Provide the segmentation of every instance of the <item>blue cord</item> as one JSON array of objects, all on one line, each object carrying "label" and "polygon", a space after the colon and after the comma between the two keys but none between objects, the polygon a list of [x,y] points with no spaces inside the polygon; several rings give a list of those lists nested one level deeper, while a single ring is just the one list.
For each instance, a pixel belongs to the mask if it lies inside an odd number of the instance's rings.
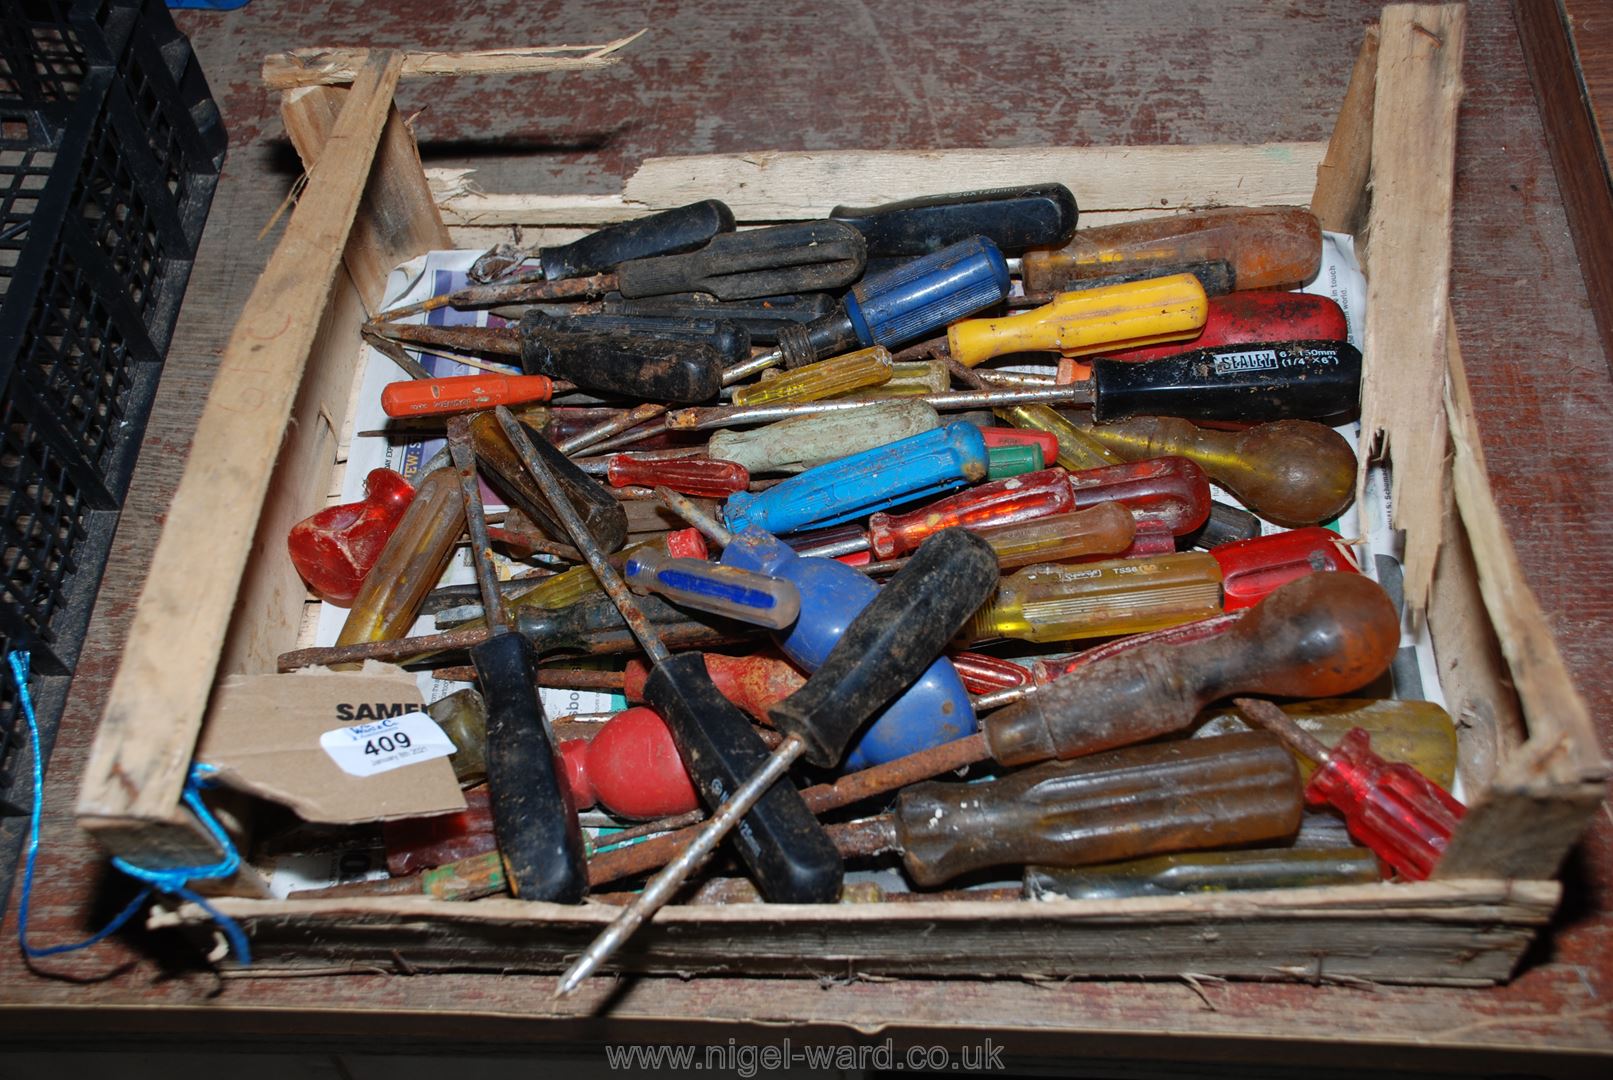
[{"label": "blue cord", "polygon": [[177,896],[201,907],[216,921],[242,966],[251,964],[250,946],[242,927],[188,887],[189,880],[230,877],[240,865],[240,857],[227,833],[201,800],[200,790],[215,783],[215,767],[204,764],[193,765],[182,798],[224,853],[218,862],[210,865],[153,870],[137,866],[118,856],[112,859],[113,866],[144,884],[135,897],[101,930],[80,942],[37,948],[28,944],[28,923],[36,860],[39,849],[43,794],[43,762],[36,715],[28,688],[29,654],[25,651],[12,651],[7,657],[19,694],[19,703],[29,731],[33,788],[30,823],[22,887],[18,905],[18,938],[26,956],[36,959],[89,948],[123,927],[141,908],[154,890]]}]

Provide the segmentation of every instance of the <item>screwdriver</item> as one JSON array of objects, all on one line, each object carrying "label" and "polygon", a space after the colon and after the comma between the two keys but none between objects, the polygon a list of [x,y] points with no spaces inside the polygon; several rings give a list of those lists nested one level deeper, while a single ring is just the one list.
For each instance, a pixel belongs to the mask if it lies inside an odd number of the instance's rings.
[{"label": "screwdriver", "polygon": [[878,387],[891,381],[894,373],[889,351],[881,345],[801,366],[787,373],[736,388],[731,399],[737,405],[756,405],[779,402],[805,402],[834,397],[867,387]]},{"label": "screwdriver", "polygon": [[[1049,516],[1013,524],[988,527],[977,530],[978,535],[990,545],[997,558],[1000,569],[1006,570],[1030,565],[1096,557],[1131,559],[1127,553],[1133,549],[1138,527],[1132,512],[1117,502],[1103,502],[1074,512]],[[1168,531],[1164,531],[1165,549],[1175,551]]]},{"label": "screwdriver", "polygon": [[1174,853],[1082,868],[1027,866],[1024,877],[1024,895],[1030,899],[1062,898],[1088,900],[1330,886],[1378,882],[1382,877],[1376,856],[1367,848],[1309,848],[1297,846]]},{"label": "screwdriver", "polygon": [[661,485],[686,495],[722,498],[747,489],[751,478],[745,467],[730,460],[696,457],[672,461],[640,461],[624,455],[615,455],[609,459],[606,475],[611,485],[618,488],[636,485]]},{"label": "screwdriver", "polygon": [[759,493],[741,492],[728,499],[723,514],[729,528],[737,532],[752,526],[777,534],[852,520],[893,505],[913,501],[986,478],[988,462],[983,438],[976,426],[960,422],[809,469]]},{"label": "screwdriver", "polygon": [[851,624],[819,669],[796,694],[770,712],[776,726],[789,734],[786,739],[700,830],[689,846],[655,875],[642,892],[592,944],[558,982],[557,996],[571,992],[683,885],[689,875],[777,778],[802,756],[822,767],[836,766],[854,732],[875,710],[898,694],[931,664],[946,640],[990,588],[996,576],[994,561],[983,544],[962,530],[948,530],[924,545],[910,563]]},{"label": "screwdriver", "polygon": [[1082,866],[1157,853],[1272,841],[1294,835],[1303,813],[1298,773],[1293,760],[1276,740],[1249,733],[1206,740],[1179,741],[1118,750],[1073,762],[1051,762],[982,783],[927,782],[903,790],[892,814],[852,823],[859,838],[858,854],[900,850],[904,871],[919,887],[933,887],[968,872],[1006,865]]},{"label": "screwdriver", "polygon": [[[600,315],[638,316],[684,320],[716,319],[732,323],[746,331],[754,344],[777,343],[780,328],[785,325],[810,323],[832,313],[838,304],[832,295],[821,293],[769,296],[730,301],[720,300],[708,293],[690,292],[629,299],[610,292],[598,301],[570,304],[548,304],[539,306],[546,314],[585,317]],[[511,312],[516,319],[522,314],[520,309]],[[494,309],[496,314],[506,314],[501,309]]]},{"label": "screwdriver", "polygon": [[303,580],[323,599],[338,604],[351,602],[413,499],[416,491],[401,474],[386,468],[377,468],[366,475],[363,501],[328,507],[294,524],[286,537],[290,558]]},{"label": "screwdriver", "polygon": [[[740,656],[709,652],[701,654],[707,673],[723,696],[753,718],[761,721],[766,719],[768,709],[800,688],[807,678],[791,662],[769,652]],[[630,701],[642,701],[649,670],[639,659],[629,659],[624,667],[622,692]]]},{"label": "screwdriver", "polygon": [[540,312],[529,312],[516,326],[490,327],[461,326],[451,327],[395,322],[370,324],[371,332],[398,343],[519,357],[526,375],[566,380],[584,390],[666,402],[700,402],[716,397],[725,359],[713,346],[699,340],[658,337],[617,331],[578,331],[558,329]]},{"label": "screwdriver", "polygon": [[1211,550],[1222,545],[1256,538],[1262,535],[1262,525],[1259,518],[1245,510],[1212,499],[1205,522],[1183,539],[1188,546]]},{"label": "screwdriver", "polygon": [[928,360],[912,362],[892,362],[890,380],[876,386],[861,388],[839,396],[848,399],[871,400],[907,397],[921,397],[947,392],[952,382],[944,361]]},{"label": "screwdriver", "polygon": [[1371,750],[1369,734],[1363,729],[1353,729],[1331,750],[1295,724],[1283,711],[1267,701],[1240,697],[1233,702],[1249,722],[1275,734],[1296,753],[1317,763],[1317,769],[1304,790],[1307,803],[1332,805],[1344,814],[1350,833],[1407,880],[1424,880],[1431,874],[1466,809],[1447,792],[1412,767],[1399,763],[1390,764]]},{"label": "screwdriver", "polygon": [[782,630],[792,625],[800,614],[801,598],[795,584],[785,579],[734,567],[715,565],[704,560],[672,558],[655,552],[653,548],[632,553],[625,562],[622,576],[630,588],[639,593],[654,592],[675,603],[776,630]]},{"label": "screwdriver", "polygon": [[550,401],[555,387],[554,381],[543,375],[516,376],[512,375],[475,374],[471,375],[394,382],[382,390],[381,405],[386,415],[395,419],[481,410],[499,404],[516,405]]},{"label": "screwdriver", "polygon": [[1057,679],[1016,704],[987,716],[982,725],[993,759],[1008,765],[1083,755],[1160,736],[1187,727],[1203,705],[1223,697],[1250,692],[1299,697],[1336,697],[1361,687],[1385,671],[1399,646],[1399,617],[1383,589],[1362,575],[1312,574],[1282,586],[1219,634],[1180,644],[1151,644],[1081,665],[1080,677]]},{"label": "screwdriver", "polygon": [[1021,352],[1056,352],[1066,356],[1080,356],[1115,348],[1193,338],[1204,327],[1208,301],[1201,283],[1189,273],[1058,294],[1045,306],[1004,316],[960,320],[947,327],[946,354],[969,368],[994,357]]},{"label": "screwdriver", "polygon": [[1027,292],[1046,292],[1069,287],[1083,278],[1103,276],[1140,264],[1224,260],[1232,265],[1236,289],[1247,290],[1295,285],[1310,279],[1320,267],[1321,230],[1314,216],[1303,207],[1226,207],[1081,230],[1060,250],[1026,252],[1019,267]]},{"label": "screwdriver", "polygon": [[1328,572],[1359,573],[1360,568],[1348,542],[1330,530],[1318,527],[1307,527],[1216,547],[1210,552],[1222,568],[1224,609],[1229,611],[1251,606],[1282,584],[1311,573]]},{"label": "screwdriver", "polygon": [[1032,429],[1026,430],[1013,427],[981,426],[982,434],[988,449],[1013,445],[1033,445],[1040,448],[1043,462],[1049,465],[1056,461],[1059,453],[1059,445],[1057,436],[1050,432]]},{"label": "screwdriver", "polygon": [[531,249],[506,252],[494,248],[476,260],[468,274],[472,281],[487,282],[518,274],[525,280],[556,280],[601,272],[628,260],[692,250],[708,243],[716,234],[734,231],[735,223],[731,210],[719,200],[705,200],[604,227],[568,244],[547,247],[535,253],[536,271],[521,271],[521,263],[535,256]]},{"label": "screwdriver", "polygon": [[1017,254],[1031,248],[1059,247],[1073,236],[1078,222],[1078,208],[1073,194],[1062,184],[1050,183],[925,196],[863,208],[836,206],[828,216],[857,228],[864,236],[870,256],[923,256],[978,235],[988,239],[1004,252]]},{"label": "screwdriver", "polygon": [[700,802],[665,721],[652,709],[640,706],[621,711],[603,724],[591,740],[568,740],[559,745],[567,782],[580,809],[600,805],[618,817],[648,821],[699,809]]},{"label": "screwdriver", "polygon": [[710,457],[737,463],[752,473],[799,471],[941,427],[941,417],[933,407],[921,401],[895,400],[853,412],[802,416],[748,431],[718,430],[711,435],[706,452]]},{"label": "screwdriver", "polygon": [[[839,856],[790,783],[777,783],[789,765],[770,771],[765,781],[755,783],[757,770],[768,761],[767,751],[743,715],[717,692],[698,656],[670,654],[636,600],[590,536],[582,520],[567,505],[559,508],[574,545],[581,551],[655,667],[645,687],[645,697],[666,722],[703,800],[715,811],[738,791],[750,790],[754,802],[738,835],[738,850],[763,894],[774,902],[827,902],[838,893],[842,872]],[[506,410],[498,409],[494,414],[541,489],[558,496],[558,486],[545,460],[534,451],[530,437]]]},{"label": "screwdriver", "polygon": [[996,245],[983,237],[972,237],[882,273],[867,276],[845,296],[835,314],[803,326],[781,327],[778,348],[728,370],[722,378],[727,385],[780,362],[792,368],[857,349],[880,345],[890,348],[927,335],[951,322],[1004,300],[1011,286],[1007,265]]},{"label": "screwdriver", "polygon": [[1196,463],[1186,457],[1167,455],[1133,462],[1068,472],[1066,479],[1072,491],[1072,509],[1081,509],[1111,501],[1120,502],[1128,508],[1139,523],[1158,522],[1174,536],[1185,535],[1200,527],[1208,515],[1211,503],[1208,477]]},{"label": "screwdriver", "polygon": [[[470,417],[469,432],[472,448],[479,462],[490,471],[489,479],[511,505],[552,536],[563,535],[557,509],[531,480],[510,443],[491,414],[481,413]],[[544,440],[539,440],[540,450],[559,481],[557,490],[565,492],[568,506],[588,524],[591,533],[606,551],[618,551],[627,540],[628,524],[625,510],[609,492]]]},{"label": "screwdriver", "polygon": [[[570,789],[560,780],[562,768],[536,685],[538,654],[532,643],[510,627],[497,586],[467,418],[458,415],[449,420],[447,441],[463,504],[463,514],[471,541],[473,562],[490,634],[487,640],[469,650],[485,705],[486,727],[485,757],[493,825],[512,894],[523,900],[577,903],[587,891],[586,857]],[[556,487],[557,502],[572,509]]]},{"label": "screwdriver", "polygon": [[1340,305],[1328,297],[1292,292],[1269,291],[1234,293],[1209,299],[1205,322],[1198,336],[1184,341],[1103,351],[1104,357],[1134,361],[1158,359],[1211,346],[1293,340],[1346,340],[1347,322]]},{"label": "screwdriver", "polygon": [[748,358],[752,350],[752,338],[747,328],[731,320],[719,318],[677,318],[662,316],[622,314],[601,314],[586,316],[550,313],[540,307],[514,315],[513,321],[526,320],[532,325],[570,333],[595,331],[687,341],[696,341],[708,345],[720,356],[725,367]]},{"label": "screwdriver", "polygon": [[1058,465],[1073,472],[1121,462],[1122,458],[1110,450],[1049,405],[1032,403],[999,407],[994,410],[997,417],[1019,429],[1051,435],[1057,444],[1055,459]]},{"label": "screwdriver", "polygon": [[[1338,416],[1355,411],[1359,393],[1362,355],[1354,347],[1342,342],[1293,342],[1246,346],[1224,346],[1142,364],[1094,359],[1092,379],[1079,384],[916,397],[943,410],[1032,403],[1091,406],[1094,419],[1104,421],[1151,413],[1207,420],[1263,421],[1293,418]],[[688,408],[669,413],[667,427],[681,431],[786,418],[811,412],[866,408],[871,402],[834,400],[806,404]]]},{"label": "screwdriver", "polygon": [[1218,614],[1221,610],[1221,569],[1209,553],[1188,552],[1137,559],[1115,559],[1094,563],[1033,565],[1004,578],[995,598],[982,607],[971,620],[962,640],[973,642],[1005,638],[1040,642],[1073,640],[1145,632]]},{"label": "screwdriver", "polygon": [[1291,420],[1262,424],[1238,433],[1198,428],[1184,419],[1144,415],[1131,420],[1098,425],[1075,422],[1083,433],[1129,461],[1173,454],[1189,458],[1201,466],[1210,479],[1234,494],[1251,510],[1275,524],[1290,526],[1314,525],[1338,516],[1353,500],[1357,464],[1355,454],[1345,438],[1321,423]]},{"label": "screwdriver", "polygon": [[829,221],[810,221],[718,235],[696,252],[625,261],[611,273],[549,281],[503,283],[470,287],[383,312],[371,325],[384,324],[389,335],[398,320],[447,306],[466,308],[588,298],[618,292],[628,299],[693,292],[709,293],[724,301],[822,291],[852,284],[862,273],[867,259],[862,235],[849,226]]}]

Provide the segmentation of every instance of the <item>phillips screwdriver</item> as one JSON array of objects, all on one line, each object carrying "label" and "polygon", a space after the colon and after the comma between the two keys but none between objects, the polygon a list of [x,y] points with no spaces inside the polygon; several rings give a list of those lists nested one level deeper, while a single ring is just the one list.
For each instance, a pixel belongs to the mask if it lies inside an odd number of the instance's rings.
[{"label": "phillips screwdriver", "polygon": [[[529,901],[579,902],[587,890],[586,858],[571,791],[561,780],[562,768],[536,685],[538,654],[531,641],[511,628],[498,591],[467,418],[456,416],[448,424],[448,444],[463,504],[463,514],[471,541],[473,562],[490,633],[487,640],[471,648],[470,655],[485,704],[486,728],[485,757],[493,825],[513,896]],[[557,485],[557,498],[570,510]]]},{"label": "phillips screwdriver", "polygon": [[1354,728],[1331,750],[1294,723],[1283,711],[1268,701],[1239,697],[1233,703],[1250,723],[1273,733],[1298,754],[1315,762],[1319,766],[1304,790],[1307,803],[1332,805],[1344,814],[1350,834],[1369,848],[1406,880],[1424,880],[1433,872],[1466,808],[1442,788],[1408,765],[1388,762],[1372,751],[1368,733]]},{"label": "phillips screwdriver", "polygon": [[995,244],[986,238],[972,237],[882,273],[867,276],[847,294],[835,314],[806,325],[781,327],[778,348],[728,370],[722,378],[727,385],[780,362],[792,368],[857,349],[880,345],[890,348],[925,336],[951,322],[1004,300],[1011,284],[1005,260]]},{"label": "phillips screwdriver", "polygon": [[800,613],[801,599],[796,584],[781,578],[728,566],[716,565],[702,560],[672,558],[658,553],[652,548],[630,554],[623,567],[623,578],[636,593],[654,592],[675,603],[776,630],[783,630],[793,624]]},{"label": "phillips screwdriver", "polygon": [[304,581],[323,599],[338,604],[351,602],[413,499],[416,491],[401,474],[386,468],[376,468],[366,475],[363,501],[328,507],[293,525],[286,540],[291,559]]},{"label": "phillips screwdriver", "polygon": [[866,261],[864,240],[854,228],[836,222],[814,221],[720,234],[698,251],[622,262],[612,273],[550,281],[502,283],[469,287],[381,313],[371,325],[392,334],[398,320],[447,306],[467,308],[587,298],[617,292],[628,299],[688,292],[709,293],[725,301],[823,291],[850,285],[862,274]]},{"label": "phillips screwdriver", "polygon": [[802,366],[786,373],[736,388],[732,396],[733,404],[746,406],[785,402],[809,402],[837,396],[868,387],[879,387],[891,381],[894,371],[889,351],[882,346],[868,348]]},{"label": "phillips screwdriver", "polygon": [[1307,527],[1220,546],[1209,552],[1222,568],[1224,609],[1229,611],[1254,605],[1280,585],[1311,573],[1326,572],[1360,573],[1360,567],[1349,543],[1331,530],[1318,527]]},{"label": "phillips screwdriver", "polygon": [[394,322],[372,324],[372,332],[398,343],[519,357],[526,375],[568,380],[582,389],[664,402],[697,402],[711,399],[719,390],[724,358],[714,347],[701,340],[668,338],[615,331],[578,331],[558,329],[541,313],[531,312],[517,326],[491,327],[460,326],[450,327]]},{"label": "phillips screwdriver", "polygon": [[[604,227],[568,244],[547,247],[534,253],[529,249],[503,250],[503,244],[478,258],[467,275],[475,282],[488,282],[515,275],[526,280],[554,280],[598,273],[626,261],[692,250],[708,243],[716,234],[734,231],[735,223],[731,210],[719,200],[705,200]],[[522,263],[535,257],[538,267],[522,271]]]},{"label": "phillips screwdriver", "polygon": [[642,892],[592,944],[560,980],[556,995],[570,993],[668,900],[755,801],[801,756],[824,768],[837,765],[852,735],[871,714],[921,676],[974,605],[988,592],[996,576],[994,560],[983,544],[960,529],[941,533],[920,549],[909,566],[853,621],[821,667],[799,692],[770,711],[776,725],[789,736],[700,830],[689,846],[654,876]]},{"label": "phillips screwdriver", "polygon": [[[751,789],[753,804],[738,835],[738,850],[765,897],[776,902],[828,902],[838,893],[842,871],[839,856],[790,783],[778,783],[789,765],[772,771],[764,783],[752,783],[769,756],[747,719],[717,692],[697,655],[671,656],[637,601],[589,535],[583,521],[567,505],[559,508],[574,545],[581,551],[655,667],[645,688],[645,697],[666,722],[703,800],[716,811],[738,791]],[[547,492],[558,488],[546,460],[533,451],[531,438],[506,410],[494,413],[538,485]]]},{"label": "phillips screwdriver", "polygon": [[1250,692],[1299,697],[1341,696],[1364,685],[1386,670],[1400,644],[1399,616],[1382,588],[1362,575],[1313,574],[1283,585],[1217,635],[1180,644],[1151,644],[1081,665],[1080,677],[1055,680],[1016,704],[987,716],[982,724],[993,758],[1013,766],[1055,757],[1068,758],[1157,737],[1187,727],[1203,705],[1223,697]]},{"label": "phillips screwdriver", "polygon": [[935,408],[921,401],[895,400],[854,412],[802,416],[748,431],[717,430],[711,435],[706,452],[710,457],[737,463],[753,473],[795,472],[939,428],[942,421]]},{"label": "phillips screwdriver", "polygon": [[752,526],[777,534],[852,520],[893,505],[913,501],[985,479],[989,459],[979,427],[960,422],[815,467],[759,493],[737,493],[727,501],[723,515],[729,528],[738,532]]},{"label": "phillips screwdriver", "polygon": [[932,887],[971,871],[1006,865],[1081,866],[1158,853],[1273,841],[1294,835],[1302,815],[1299,775],[1293,760],[1275,739],[1250,733],[1209,740],[1178,741],[1114,751],[1073,762],[1051,762],[982,783],[926,782],[902,791],[892,814],[852,823],[860,855],[900,850],[904,871],[920,887]]},{"label": "phillips screwdriver", "polygon": [[1085,434],[1125,459],[1134,460],[1170,455],[1185,456],[1200,465],[1211,480],[1236,495],[1249,509],[1280,526],[1311,526],[1338,516],[1353,500],[1357,464],[1354,452],[1342,435],[1318,422],[1287,420],[1261,424],[1241,432],[1209,430],[1175,417],[1145,416],[1117,423],[1091,424],[1073,421]]},{"label": "phillips screwdriver", "polygon": [[990,240],[1003,252],[1017,254],[1031,248],[1055,248],[1066,244],[1074,234],[1078,220],[1078,208],[1073,194],[1063,184],[1051,183],[924,196],[867,208],[836,206],[828,216],[857,228],[865,238],[870,256],[923,256],[978,235]]},{"label": "phillips screwdriver", "polygon": [[1066,356],[1080,356],[1122,347],[1188,339],[1196,336],[1206,322],[1207,298],[1200,282],[1189,273],[1058,294],[1045,306],[1004,316],[955,321],[947,328],[946,353],[968,368],[994,357],[1021,352],[1056,352]]},{"label": "phillips screwdriver", "polygon": [[1160,217],[1078,231],[1067,246],[1059,250],[1026,252],[1019,267],[1027,293],[1069,288],[1082,279],[1112,274],[1137,264],[1224,260],[1232,265],[1237,290],[1281,287],[1305,282],[1318,272],[1321,254],[1321,230],[1314,216],[1303,207],[1228,207]]}]

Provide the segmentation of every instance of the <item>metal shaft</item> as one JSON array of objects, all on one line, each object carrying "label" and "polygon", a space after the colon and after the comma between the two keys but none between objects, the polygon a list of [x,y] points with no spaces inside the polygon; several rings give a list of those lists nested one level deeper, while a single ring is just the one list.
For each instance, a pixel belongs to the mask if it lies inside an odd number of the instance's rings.
[{"label": "metal shaft", "polygon": [[842,412],[899,402],[923,402],[941,411],[963,410],[1032,403],[1076,405],[1091,404],[1094,391],[1085,384],[1014,389],[1000,389],[891,398],[855,400],[826,400],[803,403],[754,406],[698,407],[679,410],[668,414],[667,428],[678,430],[707,430],[715,428],[773,422],[799,416],[816,415],[829,412]]},{"label": "metal shaft", "polygon": [[556,445],[557,449],[563,454],[570,456],[604,441],[643,422],[660,416],[668,411],[669,406],[661,403],[646,403],[629,410],[592,428],[583,431]]},{"label": "metal shaft", "polygon": [[650,880],[641,894],[610,923],[559,980],[555,993],[556,998],[571,993],[606,960],[647,920],[674,895],[691,874],[714,850],[738,822],[773,785],[783,777],[805,749],[805,742],[792,735],[771,754],[764,765],[746,780],[699,831],[691,843]]},{"label": "metal shaft", "polygon": [[656,498],[665,506],[712,541],[722,547],[726,547],[733,539],[732,532],[686,497],[664,486],[657,486],[654,490]]},{"label": "metal shaft", "polygon": [[722,374],[721,382],[723,386],[730,386],[752,375],[775,365],[783,360],[783,352],[779,349],[772,349],[725,369]]},{"label": "metal shaft", "polygon": [[477,460],[470,442],[468,416],[454,416],[449,419],[447,426],[447,442],[462,493],[476,579],[481,596],[484,616],[490,635],[509,632],[509,622],[492,557],[491,546],[477,472]]},{"label": "metal shaft", "polygon": [[1276,705],[1263,700],[1241,697],[1234,699],[1233,704],[1250,723],[1275,735],[1294,752],[1320,765],[1325,765],[1331,758],[1331,751],[1315,737],[1303,729]]},{"label": "metal shaft", "polygon": [[493,413],[510,442],[566,530],[650,659],[657,666],[668,662],[670,654],[644,612],[589,531],[546,464],[537,454],[525,430],[506,407],[498,406]]}]

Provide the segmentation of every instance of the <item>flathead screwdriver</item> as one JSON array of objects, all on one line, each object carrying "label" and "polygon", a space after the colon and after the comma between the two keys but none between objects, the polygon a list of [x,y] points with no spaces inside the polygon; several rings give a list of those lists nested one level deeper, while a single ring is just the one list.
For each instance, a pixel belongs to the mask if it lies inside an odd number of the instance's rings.
[{"label": "flathead screwdriver", "polygon": [[916,197],[866,208],[835,206],[828,217],[851,225],[864,235],[870,256],[924,256],[976,235],[990,240],[1003,252],[1016,255],[1030,248],[1057,248],[1070,241],[1078,222],[1078,208],[1074,196],[1064,184],[1050,183]]},{"label": "flathead screwdriver", "polygon": [[[731,210],[719,200],[705,200],[604,227],[569,244],[548,246],[536,251],[529,249],[506,250],[504,245],[489,251],[475,261],[467,276],[481,284],[510,278],[521,280],[554,280],[598,273],[630,260],[688,251],[702,246],[721,233],[732,232],[736,226]],[[538,267],[523,271],[522,263],[535,257]]]}]

